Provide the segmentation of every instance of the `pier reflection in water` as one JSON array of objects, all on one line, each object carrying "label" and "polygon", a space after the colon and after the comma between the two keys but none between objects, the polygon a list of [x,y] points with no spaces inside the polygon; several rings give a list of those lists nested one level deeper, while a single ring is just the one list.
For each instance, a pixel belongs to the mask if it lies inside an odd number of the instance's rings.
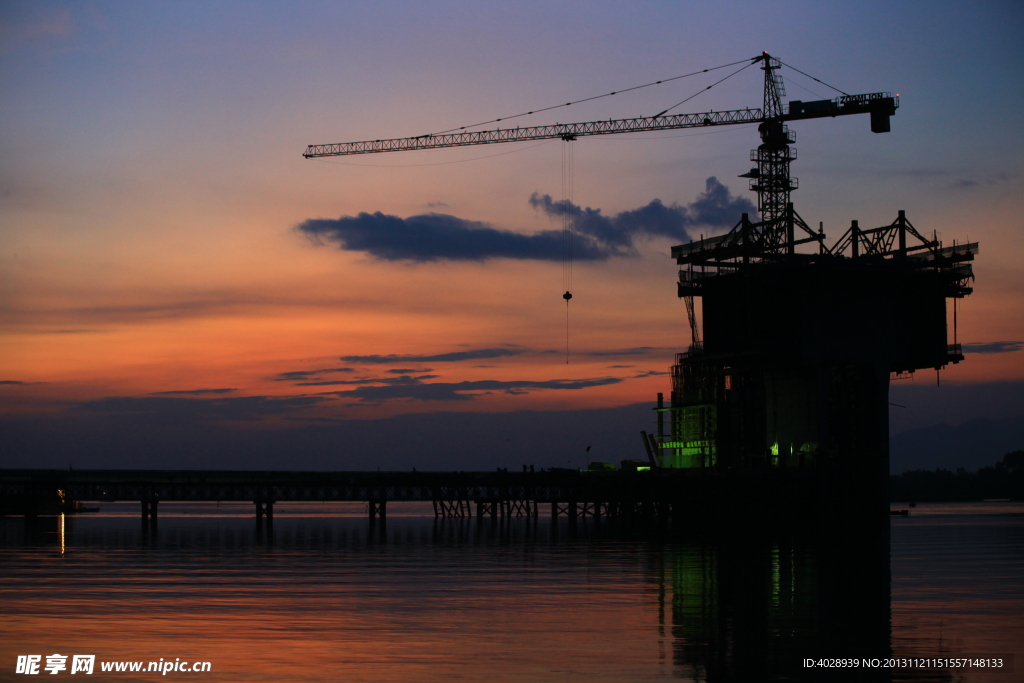
[{"label": "pier reflection in water", "polygon": [[[371,527],[354,507],[350,518],[325,516],[326,508],[310,505],[280,510],[271,526],[258,531],[245,508],[182,507],[178,517],[169,507],[156,528],[139,525],[135,512],[64,518],[62,555],[60,518],[0,519],[0,600],[5,606],[2,652],[4,668],[17,654],[96,653],[99,660],[177,657],[213,661],[214,671],[206,680],[529,680],[641,681],[668,678],[699,681],[800,680],[961,680],[943,672],[894,677],[883,671],[811,671],[802,667],[804,657],[883,657],[896,655],[935,655],[957,637],[955,619],[939,632],[913,626],[927,620],[919,610],[905,630],[891,597],[889,520],[871,532],[816,526],[778,530],[763,522],[717,523],[699,530],[638,522],[521,520],[506,522],[394,516]],[[907,546],[930,570],[932,608],[942,611],[941,589],[958,578],[942,575],[941,551],[928,552],[916,539],[935,537],[931,526],[917,531],[896,519],[893,552],[907,572]],[[973,604],[1003,631],[1022,595],[1018,578],[995,603],[975,596]],[[1019,520],[991,542],[1008,544],[989,553],[988,564],[1016,566],[1021,557]],[[986,675],[964,680],[1013,680],[1012,676]]]},{"label": "pier reflection in water", "polygon": [[[832,529],[791,529],[784,532],[765,529],[720,529],[704,537],[678,540],[659,550],[662,567],[659,583],[664,586],[664,609],[672,614],[662,620],[670,623],[675,663],[682,669],[691,669],[694,680],[737,681],[764,679],[822,679],[822,672],[804,669],[803,658],[883,658],[890,656],[889,540],[886,525],[870,532]],[[886,673],[857,671],[855,680],[890,680]],[[829,679],[846,678],[842,672],[828,672]]]}]

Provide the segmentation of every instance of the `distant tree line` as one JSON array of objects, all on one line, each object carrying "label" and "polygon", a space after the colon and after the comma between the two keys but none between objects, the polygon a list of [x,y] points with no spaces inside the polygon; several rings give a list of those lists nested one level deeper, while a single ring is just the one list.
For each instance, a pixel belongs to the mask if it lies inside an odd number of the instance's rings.
[{"label": "distant tree line", "polygon": [[944,469],[907,471],[890,477],[890,501],[974,501],[992,499],[1024,500],[1024,449],[1005,454],[994,466],[984,467],[973,473],[958,468],[955,472]]}]

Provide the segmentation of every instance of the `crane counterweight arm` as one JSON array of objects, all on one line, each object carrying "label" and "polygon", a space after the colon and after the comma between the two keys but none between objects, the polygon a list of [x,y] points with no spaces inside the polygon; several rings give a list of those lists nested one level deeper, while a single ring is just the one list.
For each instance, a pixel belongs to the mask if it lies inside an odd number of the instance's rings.
[{"label": "crane counterweight arm", "polygon": [[[413,137],[317,145],[309,145],[302,156],[310,158],[418,150],[549,139],[573,139],[586,136],[669,130],[714,126],[759,123],[765,120],[762,109],[742,109],[726,111],[626,119],[611,119],[602,121],[431,135]],[[888,132],[888,116],[894,114],[899,102],[888,93],[871,93],[815,102],[792,102],[788,112],[777,118],[783,121],[865,113],[872,113],[872,129],[876,132]]]}]

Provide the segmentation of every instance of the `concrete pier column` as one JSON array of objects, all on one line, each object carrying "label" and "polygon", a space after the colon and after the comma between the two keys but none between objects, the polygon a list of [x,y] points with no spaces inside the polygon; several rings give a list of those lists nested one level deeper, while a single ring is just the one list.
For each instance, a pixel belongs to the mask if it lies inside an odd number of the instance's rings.
[{"label": "concrete pier column", "polygon": [[254,501],[257,522],[262,522],[264,517],[268,523],[272,523],[273,519],[273,510],[274,500],[266,500],[258,499]]},{"label": "concrete pier column", "polygon": [[141,515],[143,520],[149,519],[154,522],[156,521],[158,508],[158,499],[152,497],[142,498],[141,505]]},{"label": "concrete pier column", "polygon": [[368,501],[369,519],[372,521],[378,517],[382,520],[386,520],[386,501]]},{"label": "concrete pier column", "polygon": [[158,499],[154,494],[146,494],[141,501],[141,516],[142,530],[145,532],[150,530],[155,531],[157,527]]}]

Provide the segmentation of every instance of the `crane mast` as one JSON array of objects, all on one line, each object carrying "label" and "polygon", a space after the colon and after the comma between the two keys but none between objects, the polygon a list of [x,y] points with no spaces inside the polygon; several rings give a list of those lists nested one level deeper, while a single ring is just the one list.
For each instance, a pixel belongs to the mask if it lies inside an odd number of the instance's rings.
[{"label": "crane mast", "polygon": [[[757,162],[757,167],[744,175],[751,178],[750,188],[758,194],[758,208],[761,217],[767,228],[777,226],[785,219],[791,191],[797,188],[796,179],[790,177],[790,164],[796,157],[796,150],[789,147],[796,139],[784,122],[781,96],[785,94],[782,78],[775,72],[782,66],[777,59],[764,55],[762,69],[764,73],[764,87],[763,120],[758,127],[762,143],[751,155],[751,160]],[[788,235],[784,230],[774,230],[768,241],[771,247],[778,247]],[[787,244],[793,239],[786,239]]]}]

